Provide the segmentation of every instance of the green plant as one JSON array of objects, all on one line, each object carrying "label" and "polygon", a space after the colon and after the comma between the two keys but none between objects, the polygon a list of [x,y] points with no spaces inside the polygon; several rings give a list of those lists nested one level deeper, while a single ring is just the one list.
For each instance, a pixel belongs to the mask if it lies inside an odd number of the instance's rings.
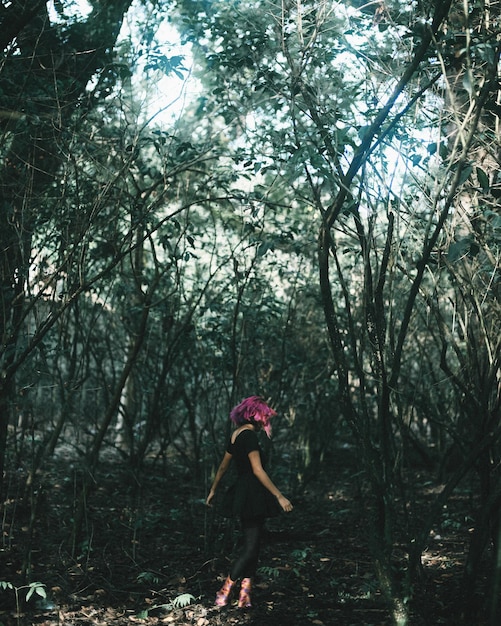
[{"label": "green plant", "polygon": [[311,553],[311,549],[310,548],[306,548],[304,549],[297,549],[293,551],[292,550],[291,556],[296,562],[300,564],[304,564],[304,563],[307,558]]},{"label": "green plant", "polygon": [[172,608],[182,608],[189,605],[195,600],[194,596],[188,593],[183,593],[185,594],[181,594],[174,599],[171,604],[172,604]]},{"label": "green plant", "polygon": [[25,589],[27,590],[25,599],[27,603],[34,594],[46,599],[45,585],[40,582],[33,582],[27,585],[24,585],[17,587],[12,583],[7,581],[0,581],[0,589],[5,590],[9,589],[14,591],[16,603],[16,608],[17,620],[19,624],[20,606],[20,592]]},{"label": "green plant", "polygon": [[139,583],[152,584],[156,584],[160,582],[160,578],[154,573],[149,571],[144,571],[139,573],[136,579],[136,582]]},{"label": "green plant", "polygon": [[280,574],[280,570],[276,567],[264,566],[258,569],[258,573],[269,578],[277,579]]},{"label": "green plant", "polygon": [[296,576],[300,577],[301,575],[300,570],[306,565],[306,561],[308,557],[312,555],[311,549],[307,547],[308,548],[294,550],[291,554],[292,559],[294,559],[293,568],[292,566],[292,571]]},{"label": "green plant", "polygon": [[191,594],[187,593],[182,593],[171,601],[172,602],[155,605],[138,613],[137,617],[140,619],[145,619],[149,616],[150,612],[158,609],[162,609],[166,611],[170,611],[174,609],[183,608],[189,605],[197,599]]}]

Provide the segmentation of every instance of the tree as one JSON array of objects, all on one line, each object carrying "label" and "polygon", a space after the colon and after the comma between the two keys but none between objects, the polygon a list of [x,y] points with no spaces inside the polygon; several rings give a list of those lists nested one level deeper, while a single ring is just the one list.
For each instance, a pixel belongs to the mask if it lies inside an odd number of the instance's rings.
[{"label": "tree", "polygon": [[[69,432],[81,458],[77,471],[80,494],[72,541],[76,546],[103,446],[110,446],[138,472],[150,452],[164,459],[171,448],[196,472],[215,444],[229,407],[249,392],[269,395],[294,426],[286,435],[277,419],[279,437],[290,439],[298,478],[309,481],[340,440],[354,447],[362,469],[356,480],[366,506],[364,511],[375,571],[396,625],[408,622],[408,603],[430,529],[459,483],[477,470],[482,486],[478,528],[465,565],[465,585],[471,584],[497,520],[499,437],[499,260],[497,100],[498,26],[488,5],[441,2],[369,4],[308,1],[296,2],[173,2],[171,18],[193,50],[203,92],[175,124],[147,119],[139,107],[135,71],[184,73],[181,57],[168,57],[156,43],[155,25],[163,15],[160,4],[96,3],[87,17],[72,12],[72,3],[56,3],[56,14],[41,3],[11,3],[1,14],[6,52],[0,75],[3,141],[1,174],[2,334],[2,463],[8,420],[16,429],[19,460],[29,444],[26,432],[34,428],[32,471],[43,464]],[[445,485],[424,520],[412,505],[420,486],[410,471],[416,458],[439,473]],[[133,37],[116,39],[126,10],[142,23]],[[26,79],[19,97],[19,75]]]},{"label": "tree", "polygon": [[[433,269],[446,240],[464,187],[472,172],[469,159],[482,116],[492,99],[499,53],[491,32],[466,50],[471,68],[474,62],[476,79],[467,108],[456,105],[446,123],[460,129],[446,146],[438,136],[442,127],[438,104],[447,100],[438,85],[449,77],[458,39],[470,37],[466,18],[461,36],[450,30],[459,8],[449,2],[422,3],[419,15],[399,3],[379,8],[370,15],[343,10],[343,5],[320,2],[264,3],[258,12],[254,3],[178,3],[187,39],[201,45],[198,61],[204,69],[203,78],[208,94],[200,105],[206,115],[221,115],[232,149],[246,145],[248,161],[265,177],[264,190],[281,188],[282,205],[288,204],[308,225],[311,206],[317,212],[319,281],[326,323],[337,373],[337,399],[359,449],[366,477],[373,556],[378,577],[397,624],[407,623],[406,599],[419,566],[430,519],[424,523],[417,539],[409,524],[408,547],[411,556],[404,586],[394,577],[393,556],[398,502],[406,502],[413,485],[402,479],[414,428],[412,399],[404,390],[405,381],[416,381],[410,338],[425,341],[434,329],[421,321],[422,296],[436,285]],[[435,514],[468,469],[463,465],[437,500]],[[348,27],[356,21],[357,27],[354,39]],[[431,117],[411,117],[421,110]],[[395,154],[406,155],[394,166]],[[260,201],[268,202],[265,190]],[[406,125],[415,129],[407,134]]]},{"label": "tree", "polygon": [[[54,189],[64,157],[62,148],[79,116],[74,114],[81,107],[92,110],[100,95],[112,89],[119,77],[120,68],[113,63],[111,53],[119,33],[124,15],[132,0],[119,0],[108,4],[94,3],[90,15],[85,19],[79,20],[65,16],[70,5],[57,3],[58,19],[49,15],[47,2],[13,2],[1,8],[0,21],[2,34],[1,103],[3,126],[0,211],[1,297],[0,317],[2,378],[0,388],[0,475],[3,475],[7,427],[14,408],[16,371],[58,317],[57,310],[45,311],[34,333],[22,348],[18,343],[26,318],[62,274],[71,275],[78,249],[89,228],[88,218],[82,216],[77,206],[61,220],[78,227],[72,230],[69,240],[64,240],[65,230],[56,232],[61,248],[65,248],[59,268],[41,285],[37,293],[27,295],[27,289],[34,251],[34,240],[49,226],[51,217],[43,208]],[[87,287],[81,280],[70,285],[58,309],[64,308]],[[100,79],[93,93],[87,91],[90,80],[98,74]],[[42,241],[39,250],[47,244]]]}]

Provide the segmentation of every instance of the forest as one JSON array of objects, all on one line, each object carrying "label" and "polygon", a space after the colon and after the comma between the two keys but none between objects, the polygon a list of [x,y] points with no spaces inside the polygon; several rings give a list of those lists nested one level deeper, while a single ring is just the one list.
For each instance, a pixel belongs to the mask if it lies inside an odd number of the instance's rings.
[{"label": "forest", "polygon": [[[497,626],[501,619],[501,1],[485,0],[2,0],[0,7],[0,443],[0,626],[132,624],[379,626]],[[253,610],[214,609],[214,595],[241,540],[238,525],[204,503],[230,433],[229,412],[243,397],[260,394],[275,410],[272,440],[262,439],[270,474],[295,505],[292,513],[270,520],[260,559]]]}]

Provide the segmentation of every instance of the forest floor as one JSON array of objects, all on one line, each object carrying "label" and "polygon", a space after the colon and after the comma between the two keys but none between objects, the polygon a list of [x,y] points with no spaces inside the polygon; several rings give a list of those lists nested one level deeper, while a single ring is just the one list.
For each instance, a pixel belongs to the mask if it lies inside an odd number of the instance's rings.
[{"label": "forest floor", "polygon": [[[71,535],[78,481],[65,463],[58,463],[38,479],[46,487],[37,489],[38,511],[35,526],[31,532],[29,497],[24,498],[11,479],[3,513],[3,546],[0,552],[0,579],[21,588],[20,573],[28,564],[32,581],[41,581],[47,594],[45,599],[34,593],[28,603],[23,602],[28,589],[19,589],[20,607],[16,610],[14,589],[0,589],[0,626],[85,626],[139,624],[185,626],[253,625],[384,626],[391,624],[388,609],[379,590],[369,556],[362,498],[354,497],[350,465],[335,463],[323,469],[318,479],[294,498],[294,512],[268,521],[253,598],[253,609],[241,611],[233,605],[220,610],[213,607],[214,595],[229,570],[233,550],[238,550],[239,530],[203,504],[208,479],[196,478],[173,464],[166,470],[154,469],[136,479],[110,462],[85,506],[84,540],[71,548]],[[488,623],[479,609],[471,619],[461,616],[459,590],[468,540],[468,506],[465,495],[452,501],[440,528],[435,528],[424,556],[424,575],[410,604],[410,626],[458,625],[479,626]],[[424,507],[434,491],[428,482],[421,491]]]}]

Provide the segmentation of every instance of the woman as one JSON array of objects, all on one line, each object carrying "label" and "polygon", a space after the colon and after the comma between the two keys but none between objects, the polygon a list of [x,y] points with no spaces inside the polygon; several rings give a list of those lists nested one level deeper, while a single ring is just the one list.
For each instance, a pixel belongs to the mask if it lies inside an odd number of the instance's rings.
[{"label": "woman", "polygon": [[273,483],[262,466],[261,451],[258,443],[257,432],[263,430],[271,438],[271,419],[276,413],[259,396],[252,396],[245,399],[231,411],[230,418],[235,426],[224,456],[218,469],[206,501],[207,506],[211,504],[221,479],[234,458],[238,477],[234,488],[229,490],[223,515],[240,517],[244,539],[243,550],[233,565],[224,585],[216,595],[215,605],[221,607],[228,604],[230,594],[237,581],[241,580],[238,608],[251,608],[251,584],[257,568],[260,544],[265,518],[279,514],[282,510],[286,512],[292,511],[293,507],[291,503]]}]

